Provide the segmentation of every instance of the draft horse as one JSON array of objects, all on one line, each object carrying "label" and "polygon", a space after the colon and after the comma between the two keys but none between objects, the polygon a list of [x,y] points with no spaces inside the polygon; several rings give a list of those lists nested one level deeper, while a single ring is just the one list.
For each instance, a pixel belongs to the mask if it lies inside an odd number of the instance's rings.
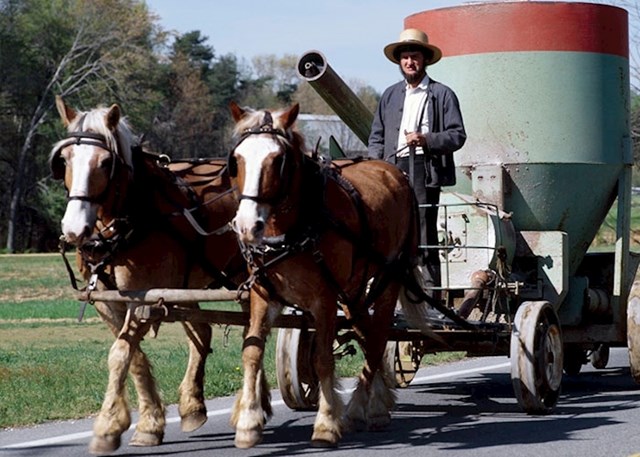
[{"label": "draft horse", "polygon": [[[312,446],[335,446],[345,431],[357,428],[380,429],[388,424],[395,398],[390,388],[395,384],[385,373],[383,358],[398,297],[408,298],[402,293],[404,275],[415,274],[418,239],[417,203],[408,178],[392,164],[376,160],[346,160],[327,165],[304,152],[304,138],[292,128],[299,112],[298,104],[281,111],[256,110],[231,103],[230,108],[235,121],[236,144],[229,157],[229,170],[241,201],[232,223],[250,270],[250,324],[243,346],[244,385],[237,397],[230,424],[235,428],[235,445],[244,449],[260,443],[265,422],[271,415],[263,366],[265,340],[276,317],[287,304],[310,314],[316,332],[313,365],[320,384],[318,411],[313,429]],[[355,332],[365,355],[365,363],[355,391],[345,411],[335,388],[333,344],[337,329],[339,303]],[[423,316],[423,304],[401,300],[412,316]]]},{"label": "draft horse", "polygon": [[[53,177],[63,180],[68,194],[68,201],[62,224],[63,240],[76,247],[77,267],[91,287],[98,289],[139,290],[157,287],[170,288],[201,288],[211,285],[232,287],[246,278],[246,269],[233,232],[226,229],[237,208],[237,201],[232,192],[224,161],[173,165],[174,172],[159,164],[158,157],[134,146],[135,138],[118,105],[81,112],[69,107],[58,96],[56,104],[68,136],[53,146],[50,161]],[[142,339],[156,325],[137,319],[130,304],[118,302],[96,302],[94,307],[116,337],[108,356],[109,378],[103,405],[94,423],[94,435],[88,450],[95,454],[109,453],[120,446],[122,433],[130,427],[131,419],[125,395],[127,371],[131,374],[138,395],[140,418],[130,444],[136,446],[154,446],[162,443],[165,424],[165,410],[154,380],[149,361],[139,345]],[[209,324],[184,321],[183,325],[189,339],[189,359],[186,373],[179,387],[179,409],[183,431],[194,431],[207,420],[203,389],[206,357],[211,350],[211,328]],[[197,310],[198,303],[180,304]],[[200,234],[206,228],[210,229],[207,237]]]}]

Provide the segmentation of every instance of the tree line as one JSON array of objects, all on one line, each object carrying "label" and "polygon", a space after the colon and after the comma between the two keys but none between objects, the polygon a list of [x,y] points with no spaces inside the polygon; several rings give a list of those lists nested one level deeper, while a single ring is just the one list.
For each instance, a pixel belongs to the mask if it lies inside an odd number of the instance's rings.
[{"label": "tree line", "polygon": [[[247,62],[232,54],[216,55],[215,49],[199,31],[178,34],[162,29],[158,18],[142,0],[0,0],[0,175],[0,252],[40,252],[56,250],[66,199],[64,188],[51,178],[48,161],[51,146],[65,135],[55,109],[55,96],[60,95],[72,106],[84,111],[103,104],[118,103],[137,133],[144,134],[145,146],[150,150],[177,158],[225,156],[230,147],[231,121],[227,106],[232,99],[242,105],[271,107],[300,102],[306,113],[333,114],[331,110],[296,73],[297,55],[261,55]],[[349,85],[372,111],[380,95],[363,81],[349,81]],[[632,104],[632,136],[637,139],[640,135],[640,101],[636,95]],[[636,164],[640,162],[640,140],[633,145]],[[637,49],[637,33],[635,29],[631,39],[632,51]],[[632,58],[632,72],[638,73]],[[634,12],[633,5],[623,5]]]},{"label": "tree line", "polygon": [[[301,82],[295,72],[297,56],[261,55],[249,63],[231,54],[217,55],[206,37],[197,30],[177,35],[161,28],[158,17],[140,0],[0,0],[0,199],[0,238],[6,252],[47,251],[56,249],[60,223],[66,202],[64,188],[51,179],[48,164],[49,148],[65,135],[54,107],[55,96],[60,94],[70,105],[85,111],[100,105],[118,103],[137,133],[143,133],[146,148],[176,158],[225,156],[229,149],[231,122],[227,107],[231,100],[250,106],[280,106],[299,101],[308,113],[331,114],[330,110],[306,83]],[[357,92],[371,108],[375,107],[378,95],[373,88],[360,83]]]}]

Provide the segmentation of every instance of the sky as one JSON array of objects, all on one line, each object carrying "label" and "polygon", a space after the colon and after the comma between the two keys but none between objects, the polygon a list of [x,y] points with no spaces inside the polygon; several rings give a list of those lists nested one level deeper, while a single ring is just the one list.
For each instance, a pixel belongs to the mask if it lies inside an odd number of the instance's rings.
[{"label": "sky", "polygon": [[198,30],[205,36],[217,55],[233,54],[249,63],[254,56],[269,54],[280,56],[291,54],[300,56],[310,50],[317,50],[323,53],[332,69],[347,83],[357,80],[373,87],[379,92],[401,78],[397,66],[385,59],[382,49],[388,44],[397,40],[403,28],[405,17],[425,10],[462,5],[475,2],[455,0],[207,0],[147,0],[148,9],[158,14],[162,27],[182,33]]},{"label": "sky", "polygon": [[397,40],[406,16],[429,9],[461,5],[469,2],[449,0],[201,0],[146,0],[149,9],[159,15],[161,24],[164,28],[182,33],[197,30],[209,38],[208,43],[218,56],[232,53],[250,63],[252,56],[271,54],[278,56],[293,54],[299,56],[310,50],[317,50],[323,53],[332,69],[347,82],[356,79],[374,87],[379,92],[401,78],[397,67],[385,58],[382,49],[388,44]]}]

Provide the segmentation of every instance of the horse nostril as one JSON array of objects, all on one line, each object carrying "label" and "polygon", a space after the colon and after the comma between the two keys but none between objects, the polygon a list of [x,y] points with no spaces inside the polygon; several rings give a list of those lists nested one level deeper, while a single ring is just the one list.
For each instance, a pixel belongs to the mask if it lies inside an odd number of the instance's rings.
[{"label": "horse nostril", "polygon": [[265,227],[265,225],[264,221],[260,220],[257,220],[255,223],[253,230],[254,235],[257,235],[262,233]]}]

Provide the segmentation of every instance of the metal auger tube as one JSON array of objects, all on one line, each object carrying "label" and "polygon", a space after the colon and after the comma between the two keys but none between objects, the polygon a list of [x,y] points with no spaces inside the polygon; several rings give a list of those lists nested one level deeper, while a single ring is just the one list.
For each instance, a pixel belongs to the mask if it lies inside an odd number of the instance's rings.
[{"label": "metal auger tube", "polygon": [[313,50],[307,52],[300,57],[297,66],[298,74],[311,85],[322,98],[365,145],[367,144],[373,118],[373,115],[357,96],[332,69],[321,52]]}]

